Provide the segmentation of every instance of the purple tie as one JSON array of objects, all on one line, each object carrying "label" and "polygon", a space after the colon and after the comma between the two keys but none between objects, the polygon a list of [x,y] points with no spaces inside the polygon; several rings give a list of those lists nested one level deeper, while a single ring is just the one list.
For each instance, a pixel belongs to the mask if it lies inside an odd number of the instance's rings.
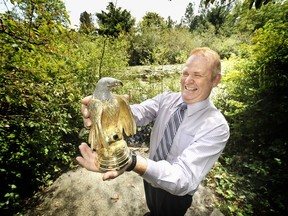
[{"label": "purple tie", "polygon": [[182,103],[178,109],[173,113],[165,129],[164,134],[157,149],[155,154],[153,158],[156,161],[166,159],[167,156],[170,149],[172,145],[173,140],[178,129],[183,119],[184,113],[184,112],[187,108],[187,104],[183,103]]}]

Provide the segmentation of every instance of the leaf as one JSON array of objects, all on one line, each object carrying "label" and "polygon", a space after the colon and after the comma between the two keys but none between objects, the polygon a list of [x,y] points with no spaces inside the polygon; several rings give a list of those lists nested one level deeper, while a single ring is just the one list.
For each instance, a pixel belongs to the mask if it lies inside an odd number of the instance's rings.
[{"label": "leaf", "polygon": [[9,95],[6,95],[5,97],[7,102],[10,103],[11,103],[11,99]]}]

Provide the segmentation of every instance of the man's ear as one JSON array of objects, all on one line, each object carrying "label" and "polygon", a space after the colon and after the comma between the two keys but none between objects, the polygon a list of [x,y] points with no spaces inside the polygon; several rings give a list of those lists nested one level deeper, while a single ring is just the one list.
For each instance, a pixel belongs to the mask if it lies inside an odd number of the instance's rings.
[{"label": "man's ear", "polygon": [[216,87],[221,80],[222,76],[221,74],[217,74],[213,81],[213,87]]}]

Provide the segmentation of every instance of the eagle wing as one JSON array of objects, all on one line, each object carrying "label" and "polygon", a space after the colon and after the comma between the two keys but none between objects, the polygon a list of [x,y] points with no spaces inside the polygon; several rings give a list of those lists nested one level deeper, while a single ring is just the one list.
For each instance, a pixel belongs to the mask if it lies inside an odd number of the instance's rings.
[{"label": "eagle wing", "polygon": [[90,114],[90,118],[92,122],[91,128],[90,128],[88,141],[91,146],[91,149],[95,149],[96,151],[102,147],[102,146],[107,147],[107,143],[106,143],[102,133],[102,125],[101,123],[102,119],[103,105],[102,101],[98,100],[99,99],[92,98],[88,105],[88,109]]},{"label": "eagle wing", "polygon": [[119,110],[118,127],[124,129],[126,135],[128,136],[136,134],[136,124],[132,113],[129,105],[125,98],[126,97],[124,97],[120,95],[115,95],[115,97],[117,100],[119,104]]},{"label": "eagle wing", "polygon": [[101,120],[103,137],[105,138],[106,143],[110,144],[118,140],[122,139],[123,128],[118,123],[118,121],[120,113],[120,107],[117,99],[114,98],[106,101],[103,101],[103,105],[102,118]]}]

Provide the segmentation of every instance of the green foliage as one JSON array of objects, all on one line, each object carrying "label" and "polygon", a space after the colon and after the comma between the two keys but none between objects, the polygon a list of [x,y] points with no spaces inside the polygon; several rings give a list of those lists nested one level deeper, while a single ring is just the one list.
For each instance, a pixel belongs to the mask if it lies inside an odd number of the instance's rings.
[{"label": "green foliage", "polygon": [[[223,79],[222,87],[220,91],[221,98],[218,98],[219,107],[223,107],[223,111],[227,117],[231,127],[231,137],[226,149],[226,155],[237,155],[237,157],[230,157],[232,162],[226,165],[228,171],[237,173],[245,178],[238,178],[237,185],[244,190],[249,191],[249,194],[244,194],[247,200],[245,205],[241,204],[236,204],[237,208],[250,210],[246,214],[255,213],[263,215],[282,215],[287,209],[287,192],[285,185],[288,179],[286,171],[288,163],[287,156],[287,142],[288,138],[285,129],[287,126],[287,110],[288,100],[287,96],[288,82],[286,73],[287,71],[288,45],[287,36],[287,13],[282,13],[282,17],[278,20],[279,14],[275,20],[271,20],[265,24],[263,28],[257,30],[254,35],[251,41],[251,45],[243,46],[240,53],[244,58],[240,59],[236,57],[234,67],[231,71],[226,71],[226,75]],[[232,185],[236,186],[233,178],[227,177]],[[227,194],[223,192],[222,196],[227,200]],[[225,186],[221,187],[221,192],[225,191]],[[232,192],[237,193],[235,188]],[[229,212],[232,213],[230,208]]]},{"label": "green foliage", "polygon": [[[69,50],[70,55],[68,56],[70,71],[74,73],[77,78],[77,82],[79,82],[79,86],[83,95],[88,95],[92,94],[96,84],[100,77],[109,76],[115,77],[118,72],[122,70],[127,66],[128,56],[126,51],[128,46],[124,36],[120,35],[117,39],[111,39],[99,36],[89,35],[80,35],[75,32],[75,38],[73,42],[77,45],[67,43],[72,47]],[[102,66],[100,69],[100,63],[102,60]],[[104,56],[102,56],[103,48],[104,50]]]},{"label": "green foliage", "polygon": [[157,13],[153,12],[147,12],[140,22],[139,24],[140,30],[141,31],[147,29],[147,28],[152,29],[162,29],[166,27],[166,24],[163,17],[159,16]]},{"label": "green foliage", "polygon": [[167,65],[165,66],[138,66],[126,68],[125,70],[119,71],[120,72],[113,75],[121,80],[122,80],[124,84],[123,87],[115,89],[117,94],[128,94],[130,97],[130,103],[132,104],[136,103],[140,103],[144,100],[156,96],[156,95],[165,91],[180,91],[180,75],[183,65]]},{"label": "green foliage", "polygon": [[95,27],[92,20],[92,15],[88,13],[85,10],[84,12],[80,14],[80,25],[79,32],[82,32],[86,34],[93,33],[94,30],[95,32]]},{"label": "green foliage", "polygon": [[229,35],[237,33],[240,33],[246,37],[250,36],[254,31],[258,29],[263,27],[270,19],[279,20],[283,17],[283,13],[287,13],[287,1],[283,1],[282,4],[280,0],[278,3],[273,3],[271,2],[263,6],[258,10],[254,8],[250,9],[246,2],[238,2],[227,17],[226,22],[223,26],[223,31],[225,35]]},{"label": "green foliage", "polygon": [[[58,49],[59,45],[59,41],[36,45],[36,41],[41,41],[37,38],[31,38],[31,43],[24,33],[19,39],[18,32],[24,28],[20,22],[16,23],[8,19],[3,24],[10,23],[6,27],[5,32],[1,32],[1,64],[0,68],[1,96],[0,102],[1,106],[0,132],[1,148],[0,168],[1,188],[0,207],[11,211],[19,205],[20,199],[34,192],[40,186],[51,183],[51,178],[61,171],[68,165],[72,165],[71,159],[75,154],[75,146],[71,143],[77,140],[77,134],[79,121],[78,106],[74,105],[79,101],[80,96],[79,92],[74,84],[75,78],[67,69],[65,63],[66,59]],[[51,26],[45,29],[47,30],[45,38],[50,34]],[[44,35],[44,28],[42,28],[40,33]]]},{"label": "green foliage", "polygon": [[[21,206],[21,201],[30,196],[41,187],[52,183],[55,178],[63,171],[74,166],[73,162],[77,152],[77,146],[80,142],[78,134],[83,124],[80,112],[80,99],[85,95],[91,94],[99,77],[99,63],[102,56],[102,46],[105,39],[99,36],[82,35],[64,28],[60,14],[59,2],[33,2],[17,1],[16,8],[28,16],[18,16],[13,12],[2,13],[0,41],[1,50],[0,65],[0,139],[1,143],[0,154],[0,176],[1,180],[0,203],[0,210],[7,213],[17,212]],[[117,40],[107,40],[107,43],[101,73],[112,77],[114,72],[124,68],[127,64],[126,43],[121,35]],[[55,17],[50,9],[51,15],[45,9],[55,6]],[[41,15],[46,19],[40,19]]]},{"label": "green foliage", "polygon": [[189,31],[192,32],[202,32],[209,28],[209,25],[213,25],[215,32],[215,34],[218,34],[220,30],[226,21],[226,19],[228,16],[230,12],[231,8],[233,4],[221,5],[220,1],[216,1],[214,5],[208,5],[210,6],[206,8],[204,4],[200,4],[198,9],[199,13],[194,13],[195,8],[195,4],[189,3],[186,8],[185,15],[183,20],[183,24],[188,27]]},{"label": "green foliage", "polygon": [[[251,215],[253,212],[253,207],[249,201],[255,198],[256,194],[252,192],[248,180],[247,182],[245,176],[242,176],[236,172],[233,172],[225,167],[233,166],[234,161],[238,159],[237,156],[230,157],[226,157],[222,156],[220,161],[215,164],[213,168],[209,173],[206,180],[206,185],[211,188],[214,188],[216,193],[223,198],[219,200],[214,204],[226,215],[239,215],[237,216]],[[246,190],[241,189],[245,186]]]},{"label": "green foliage", "polygon": [[194,9],[195,4],[191,3],[189,3],[186,8],[184,17],[183,22],[184,23],[189,26],[189,30],[192,31],[193,29],[192,27],[191,29],[191,24],[192,24],[195,18]]},{"label": "green foliage", "polygon": [[131,41],[130,54],[130,58],[129,65],[156,65],[177,64],[181,64],[185,62],[191,51],[196,45],[192,35],[188,30],[184,29],[155,29],[152,31],[148,28],[146,29],[142,29],[142,33],[133,37]]},{"label": "green foliage", "polygon": [[[265,5],[270,2],[274,2],[271,0],[246,0],[246,2],[249,6],[249,10],[250,9],[254,6],[257,9],[259,9],[263,6],[261,5]],[[204,6],[208,6],[210,4],[214,4],[215,0],[202,0],[202,2],[206,5]],[[221,3],[224,4],[228,4],[234,1],[230,0],[221,0]]]},{"label": "green foliage", "polygon": [[230,10],[230,8],[226,6],[226,7],[220,5],[216,5],[216,6],[211,8],[207,13],[206,17],[207,21],[211,23],[215,28],[215,34],[218,34],[228,15]]},{"label": "green foliage", "polygon": [[[115,7],[111,2],[107,8],[108,12],[98,13],[98,24],[104,36],[94,34],[93,29],[83,33],[82,29],[78,32],[67,29],[68,17],[62,1],[36,1],[18,0],[11,2],[16,6],[14,10],[1,14],[0,39],[0,118],[0,175],[1,181],[0,208],[12,212],[21,206],[21,201],[43,186],[51,184],[54,178],[66,169],[72,166],[79,140],[78,134],[83,124],[80,112],[80,98],[92,93],[99,78],[103,76],[109,76],[121,79],[125,86],[116,90],[117,94],[129,94],[131,103],[138,103],[163,91],[178,91],[180,87],[178,78],[183,65],[177,65],[176,69],[166,70],[163,66],[142,68],[136,67],[127,68],[128,63],[132,65],[149,65],[182,64],[194,47],[208,46],[219,52],[222,58],[229,58],[229,64],[225,66],[224,77],[216,95],[216,102],[228,119],[231,129],[231,137],[224,154],[206,182],[220,195],[219,208],[227,215],[251,215],[256,213],[262,215],[280,215],[285,209],[287,205],[285,180],[287,182],[287,135],[286,131],[287,99],[287,1],[264,5],[258,10],[248,10],[246,3],[240,3],[231,11],[218,8],[203,10],[199,17],[192,14],[193,28],[197,31],[189,32],[188,28],[174,25],[171,20],[166,21],[156,13],[148,13],[138,27],[137,32],[131,31],[134,23],[129,12]],[[151,128],[150,124],[147,128],[140,128],[139,142],[147,141]],[[86,13],[84,21],[89,18]]]},{"label": "green foliage", "polygon": [[113,37],[118,37],[120,33],[126,33],[130,32],[135,23],[135,20],[127,10],[122,10],[120,7],[118,8],[111,2],[110,1],[107,7],[108,12],[101,11],[103,12],[99,13],[96,13],[96,15],[98,22],[99,27],[98,32],[101,36],[102,35]]}]

